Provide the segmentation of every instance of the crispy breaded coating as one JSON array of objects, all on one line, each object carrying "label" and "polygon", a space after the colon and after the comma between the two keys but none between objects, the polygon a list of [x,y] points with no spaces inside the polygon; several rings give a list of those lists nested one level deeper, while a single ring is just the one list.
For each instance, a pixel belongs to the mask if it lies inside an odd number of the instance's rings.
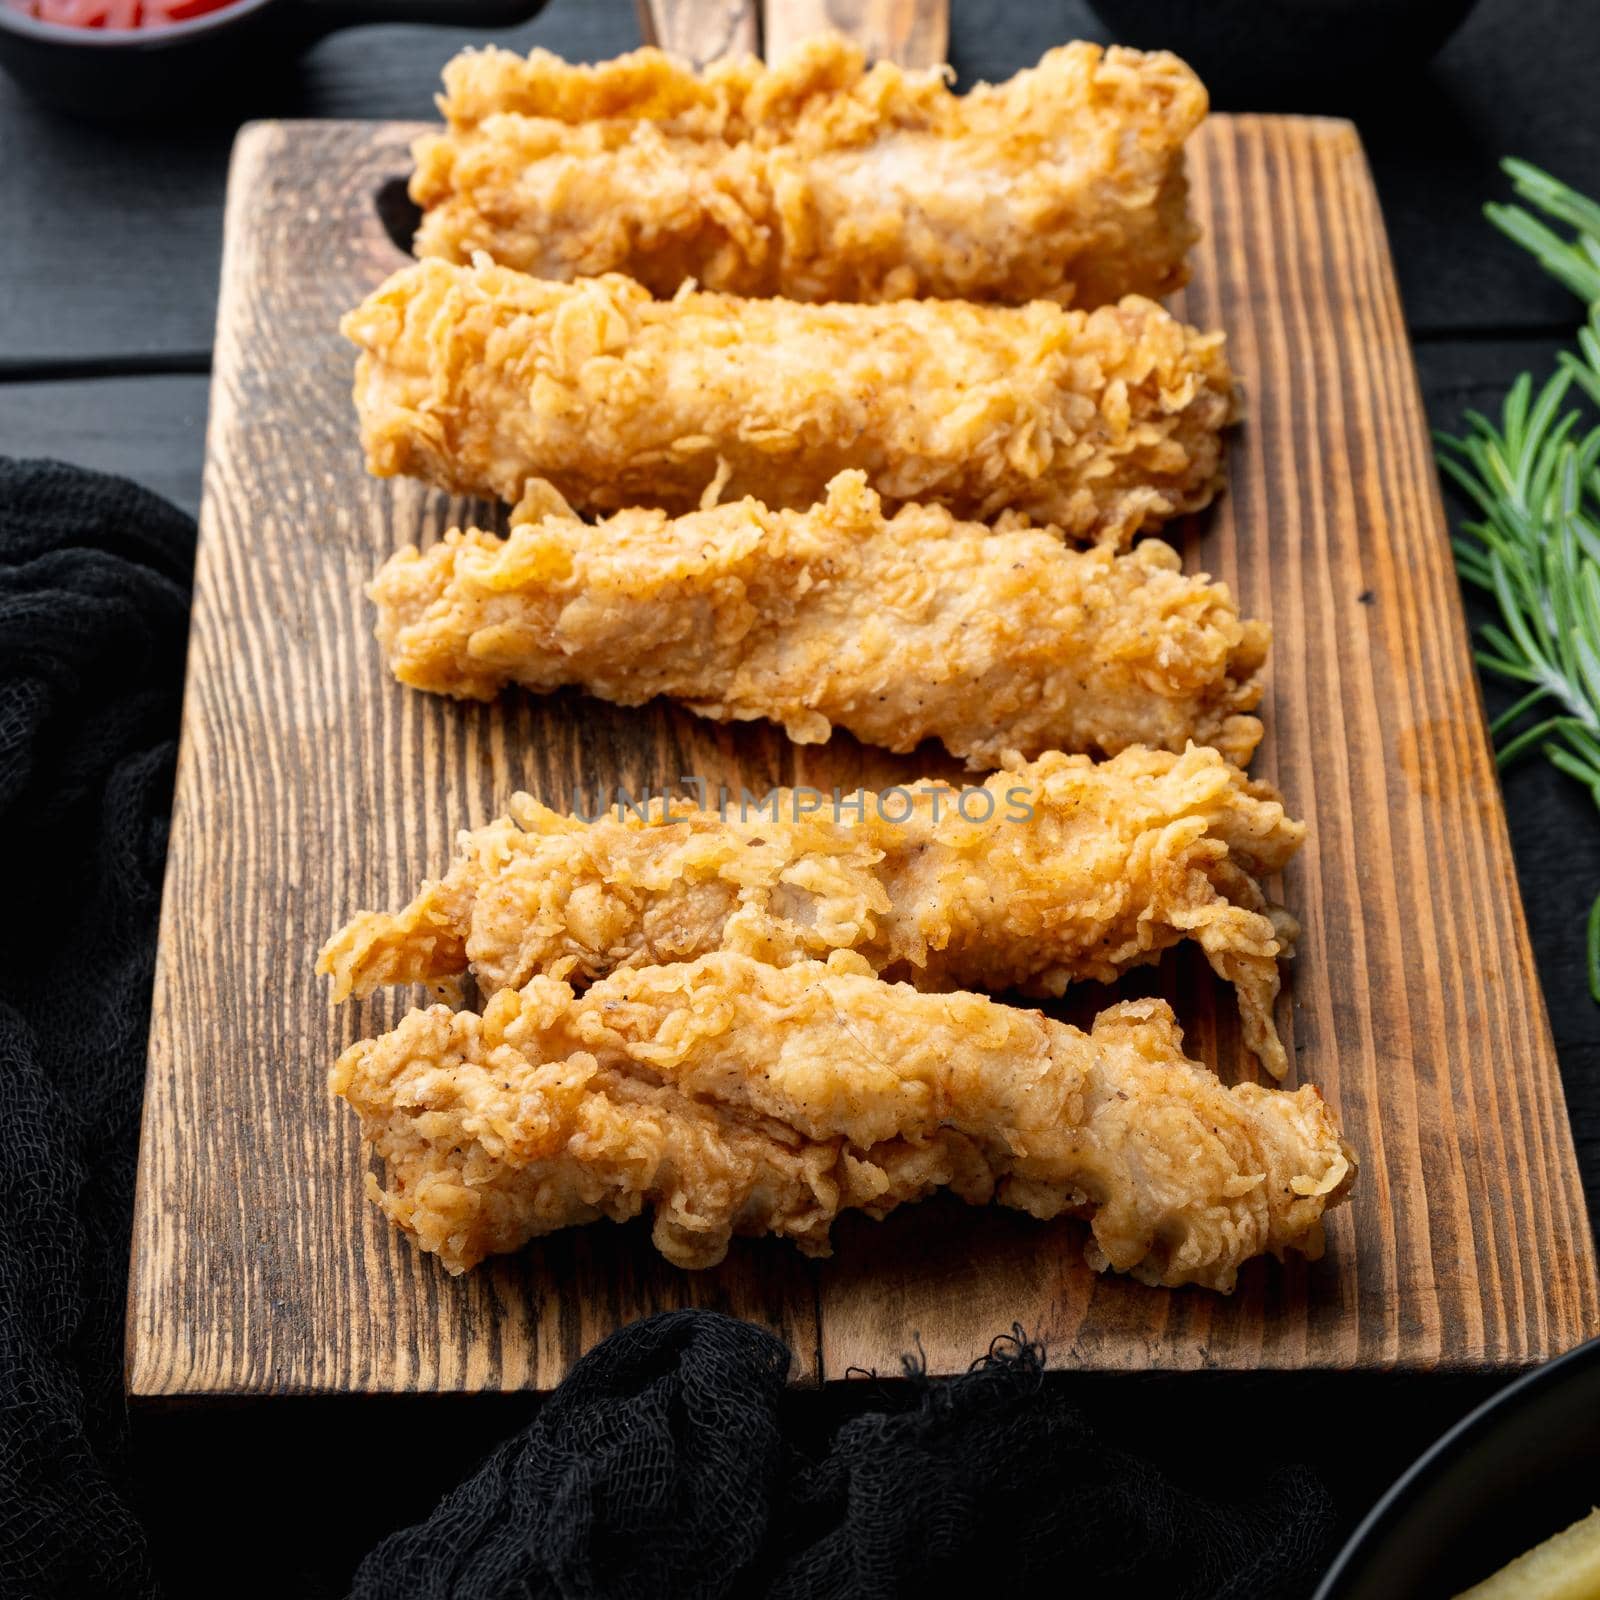
[{"label": "crispy breaded coating", "polygon": [[488,264],[468,268],[430,259],[397,272],[341,323],[361,351],[354,388],[369,469],[381,476],[412,474],[453,492],[518,500],[529,478],[544,478],[581,511],[655,505],[677,513],[697,508],[709,488],[777,507],[810,507],[838,472],[858,467],[887,502],[933,501],[980,520],[1013,508],[1074,538],[1123,544],[1141,527],[1206,505],[1221,482],[1221,432],[1233,413],[1233,386],[1219,334],[1200,334],[1137,296],[1086,314],[1039,301],[1017,309],[945,301],[823,306],[688,292],[663,303],[618,274],[561,285]]},{"label": "crispy breaded coating", "polygon": [[1183,144],[1207,113],[1206,90],[1178,57],[1085,43],[1065,44],[1007,82],[952,95],[943,72],[908,72],[886,61],[866,72],[861,48],[836,36],[816,36],[774,68],[750,58],[721,61],[701,73],[653,48],[594,66],[573,66],[544,51],[469,50],[448,63],[440,106],[448,127],[417,142],[411,196],[425,209],[416,254],[466,263],[480,250],[502,264],[552,280],[623,271],[665,297],[691,278],[712,291],[810,301],[878,301],[920,296],[1018,303],[1041,297],[1091,307],[1133,293],[1161,297],[1186,281],[1185,255],[1199,232],[1188,216]]},{"label": "crispy breaded coating", "polygon": [[463,698],[488,699],[509,683],[541,692],[572,684],[627,706],[664,694],[719,722],[771,718],[799,743],[824,742],[838,725],[864,741],[905,753],[932,736],[974,768],[991,769],[1010,748],[1031,756],[1047,749],[1113,754],[1136,743],[1180,751],[1189,740],[1212,745],[1243,766],[1262,735],[1256,716],[1269,629],[1239,616],[1226,586],[1183,574],[1175,551],[1149,540],[1127,554],[1066,548],[1052,530],[957,522],[943,507],[905,506],[889,521],[859,471],[833,479],[823,506],[778,513],[751,499],[672,519],[660,511],[626,510],[591,528],[560,507],[519,506],[508,540],[474,530],[392,556],[371,585],[384,657],[403,684]]},{"label": "crispy breaded coating", "polygon": [[1322,1215],[1349,1191],[1355,1159],[1316,1088],[1228,1087],[1187,1058],[1170,1009],[1154,999],[1119,1005],[1101,1015],[1091,1034],[973,994],[931,995],[860,972],[859,956],[777,967],[727,952],[689,963],[617,972],[582,995],[545,976],[498,995],[481,1015],[438,1007],[410,1013],[391,1034],[351,1046],[332,1070],[331,1086],[359,1112],[365,1139],[386,1165],[386,1182],[368,1187],[389,1217],[454,1273],[562,1227],[654,1211],[654,1244],[675,1265],[706,1268],[721,1261],[734,1234],[781,1234],[812,1255],[827,1254],[831,1221],[848,1208],[876,1217],[945,1186],[970,1203],[997,1201],[1044,1219],[1070,1212],[1090,1219],[1089,1261],[1159,1285],[1232,1289],[1239,1266],[1260,1253],[1322,1252]]},{"label": "crispy breaded coating", "polygon": [[544,974],[588,983],[621,968],[684,961],[724,948],[779,965],[852,951],[877,971],[927,990],[979,988],[1058,996],[1073,980],[1111,981],[1187,938],[1198,942],[1217,974],[1237,988],[1246,1043],[1278,1077],[1288,1066],[1273,1020],[1280,960],[1292,955],[1298,929],[1291,916],[1267,902],[1258,880],[1283,869],[1305,836],[1268,785],[1251,782],[1212,751],[1192,747],[1183,755],[1137,750],[1100,765],[1055,753],[995,774],[983,787],[962,791],[934,782],[865,796],[848,812],[814,793],[782,790],[766,805],[651,803],[647,820],[620,804],[587,824],[518,794],[507,818],[460,836],[456,860],[443,880],[432,880],[397,914],[364,912],[329,940],[317,969],[334,977],[336,1000],[391,984],[447,985],[471,972],[485,998]]}]

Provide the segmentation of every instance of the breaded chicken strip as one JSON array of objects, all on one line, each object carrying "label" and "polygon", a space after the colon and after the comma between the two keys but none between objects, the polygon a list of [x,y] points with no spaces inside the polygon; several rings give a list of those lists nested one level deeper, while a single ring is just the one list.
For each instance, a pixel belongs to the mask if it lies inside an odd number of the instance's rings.
[{"label": "breaded chicken strip", "polygon": [[945,302],[818,306],[689,292],[663,303],[621,275],[556,284],[490,265],[462,267],[431,259],[397,272],[341,324],[361,350],[354,389],[369,468],[378,475],[413,474],[454,492],[517,500],[529,478],[544,478],[580,510],[656,505],[678,513],[696,508],[709,488],[783,507],[810,507],[838,472],[857,467],[888,502],[931,501],[979,519],[1013,508],[1077,538],[1125,544],[1140,527],[1206,505],[1221,481],[1221,431],[1233,413],[1233,386],[1219,334],[1200,334],[1137,296],[1086,314],[1039,301],[1017,309]]},{"label": "breaded chicken strip", "polygon": [[1185,254],[1199,232],[1187,215],[1183,144],[1208,110],[1204,86],[1176,56],[1076,42],[1048,52],[1036,68],[957,97],[939,72],[907,72],[885,61],[865,72],[862,49],[835,36],[817,36],[772,69],[751,58],[718,62],[702,74],[653,48],[592,67],[571,65],[546,52],[467,51],[447,65],[441,107],[448,129],[418,141],[411,195],[425,210],[416,253],[465,263],[482,250],[502,264],[552,280],[622,271],[664,296],[691,278],[713,291],[814,301],[872,301],[924,296],[1018,303],[1041,297],[1092,307],[1132,293],[1161,297],[1186,281]]},{"label": "breaded chicken strip", "polygon": [[984,787],[960,791],[938,783],[861,796],[858,819],[811,795],[803,813],[792,790],[759,807],[652,804],[649,823],[620,805],[587,824],[518,794],[510,817],[460,836],[456,863],[397,914],[361,913],[323,948],[317,969],[334,976],[336,1000],[393,983],[447,984],[471,972],[486,997],[545,973],[583,984],[622,968],[682,961],[727,948],[779,965],[851,950],[880,972],[923,989],[982,988],[1058,996],[1072,980],[1109,981],[1187,938],[1198,942],[1217,974],[1237,987],[1246,1043],[1279,1078],[1288,1064],[1272,1019],[1281,959],[1292,955],[1298,928],[1285,911],[1268,905],[1257,880],[1282,869],[1305,837],[1269,786],[1251,782],[1211,751],[1193,747],[1181,756],[1138,750],[1101,765],[1054,753],[993,775]]},{"label": "breaded chicken strip", "polygon": [[835,478],[821,507],[778,513],[751,499],[670,519],[662,511],[624,510],[594,528],[530,498],[514,513],[511,537],[456,531],[421,553],[410,547],[388,560],[369,590],[379,609],[378,636],[394,674],[409,686],[464,698],[488,699],[509,682],[540,692],[571,684],[627,706],[664,694],[719,722],[771,718],[802,744],[825,741],[836,724],[862,740],[905,753],[932,736],[975,768],[993,769],[1005,750],[1117,752],[1137,743],[1180,751],[1190,739],[1215,746],[1243,766],[1260,738],[1258,673],[1270,638],[1265,624],[1240,620],[1227,586],[1183,574],[1171,548],[1148,540],[1126,555],[1066,548],[1052,530],[956,522],[943,507],[906,506],[890,521],[858,471]]},{"label": "breaded chicken strip", "polygon": [[1347,1194],[1355,1159],[1317,1089],[1230,1088],[1185,1056],[1170,1008],[1155,999],[1119,1005],[1100,1016],[1092,1034],[972,994],[930,995],[862,973],[858,956],[778,967],[726,952],[691,963],[618,972],[583,994],[544,976],[494,998],[483,1016],[439,1006],[411,1013],[391,1034],[352,1046],[332,1069],[332,1087],[358,1110],[365,1139],[387,1165],[387,1184],[368,1183],[386,1214],[454,1273],[557,1228],[655,1211],[654,1244],[679,1267],[715,1266],[736,1234],[782,1234],[812,1255],[827,1254],[831,1221],[848,1208],[876,1217],[945,1186],[972,1204],[994,1200],[1044,1219],[1071,1212],[1091,1220],[1090,1262],[1160,1285],[1196,1284],[1228,1292],[1242,1263],[1263,1252],[1321,1254],[1323,1213]]}]

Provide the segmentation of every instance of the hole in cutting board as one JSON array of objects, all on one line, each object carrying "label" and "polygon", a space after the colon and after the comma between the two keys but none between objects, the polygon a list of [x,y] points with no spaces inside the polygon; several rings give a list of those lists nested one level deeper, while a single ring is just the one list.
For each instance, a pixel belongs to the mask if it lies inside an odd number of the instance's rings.
[{"label": "hole in cutting board", "polygon": [[409,256],[413,253],[413,239],[422,217],[421,208],[408,196],[408,178],[396,176],[387,180],[379,187],[374,196],[375,208],[385,232],[398,249]]}]

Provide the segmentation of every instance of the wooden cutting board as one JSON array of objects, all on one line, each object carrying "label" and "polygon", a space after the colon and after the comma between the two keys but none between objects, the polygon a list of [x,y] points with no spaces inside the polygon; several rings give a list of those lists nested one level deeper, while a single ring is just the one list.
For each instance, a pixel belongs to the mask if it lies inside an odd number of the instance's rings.
[{"label": "wooden cutting board", "polygon": [[[1250,410],[1232,445],[1230,494],[1178,542],[1277,630],[1257,773],[1278,782],[1312,834],[1280,889],[1306,933],[1279,1016],[1299,1080],[1321,1085],[1362,1156],[1353,1202],[1332,1216],[1325,1260],[1252,1266],[1234,1297],[1156,1291],[1085,1269],[1082,1227],[934,1200],[878,1224],[848,1218],[831,1261],[811,1264],[777,1241],[743,1241],[719,1271],[688,1275],[661,1262],[640,1226],[574,1230],[455,1280],[391,1229],[366,1200],[354,1116],[325,1091],[325,1068],[350,1040],[393,1024],[413,995],[333,1009],[311,966],[320,941],[357,908],[395,906],[448,860],[455,831],[487,821],[519,786],[560,807],[605,785],[675,785],[682,773],[748,784],[902,782],[922,769],[849,742],[801,749],[761,726],[723,730],[666,706],[627,711],[573,695],[468,708],[400,689],[381,669],[362,586],[394,547],[430,540],[475,509],[362,471],[338,316],[404,260],[381,226],[374,196],[409,167],[410,125],[255,124],[239,138],[231,180],[187,698],[155,994],[128,1313],[128,1385],[133,1394],[494,1389],[553,1385],[587,1347],[630,1318],[679,1305],[713,1306],[773,1326],[790,1345],[801,1382],[897,1366],[916,1341],[934,1372],[958,1371],[1014,1322],[1047,1339],[1054,1364],[1090,1368],[1509,1367],[1547,1358],[1600,1330],[1595,1258],[1550,1034],[1530,953],[1421,406],[1375,195],[1355,131],[1342,121],[1216,116],[1193,144],[1195,202],[1206,229],[1182,312],[1227,330]],[[1195,961],[1179,958],[1141,981],[1174,999],[1194,1050],[1232,1078],[1243,1070],[1232,1000]]]}]

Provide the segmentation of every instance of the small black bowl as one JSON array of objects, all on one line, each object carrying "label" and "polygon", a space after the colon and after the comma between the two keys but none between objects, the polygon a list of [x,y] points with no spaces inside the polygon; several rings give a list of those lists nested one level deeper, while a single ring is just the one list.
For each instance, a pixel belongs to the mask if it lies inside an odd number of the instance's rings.
[{"label": "small black bowl", "polygon": [[514,25],[538,15],[546,0],[239,0],[189,20],[146,29],[114,30],[75,27],[36,20],[7,0],[0,0],[0,63],[32,96],[84,117],[113,118],[182,114],[184,108],[220,98],[245,62],[253,69],[291,56],[328,33],[350,25],[381,22],[431,22],[486,29]]},{"label": "small black bowl", "polygon": [[1600,1505],[1600,1340],[1594,1340],[1520,1377],[1456,1425],[1409,1468],[1362,1522],[1325,1576],[1313,1600],[1448,1600]]},{"label": "small black bowl", "polygon": [[1415,71],[1433,55],[1472,10],[1477,0],[1089,0],[1090,6],[1120,42],[1145,49],[1170,49],[1194,67],[1219,103],[1237,109],[1303,109],[1312,101],[1329,108],[1360,103],[1386,82]]}]

